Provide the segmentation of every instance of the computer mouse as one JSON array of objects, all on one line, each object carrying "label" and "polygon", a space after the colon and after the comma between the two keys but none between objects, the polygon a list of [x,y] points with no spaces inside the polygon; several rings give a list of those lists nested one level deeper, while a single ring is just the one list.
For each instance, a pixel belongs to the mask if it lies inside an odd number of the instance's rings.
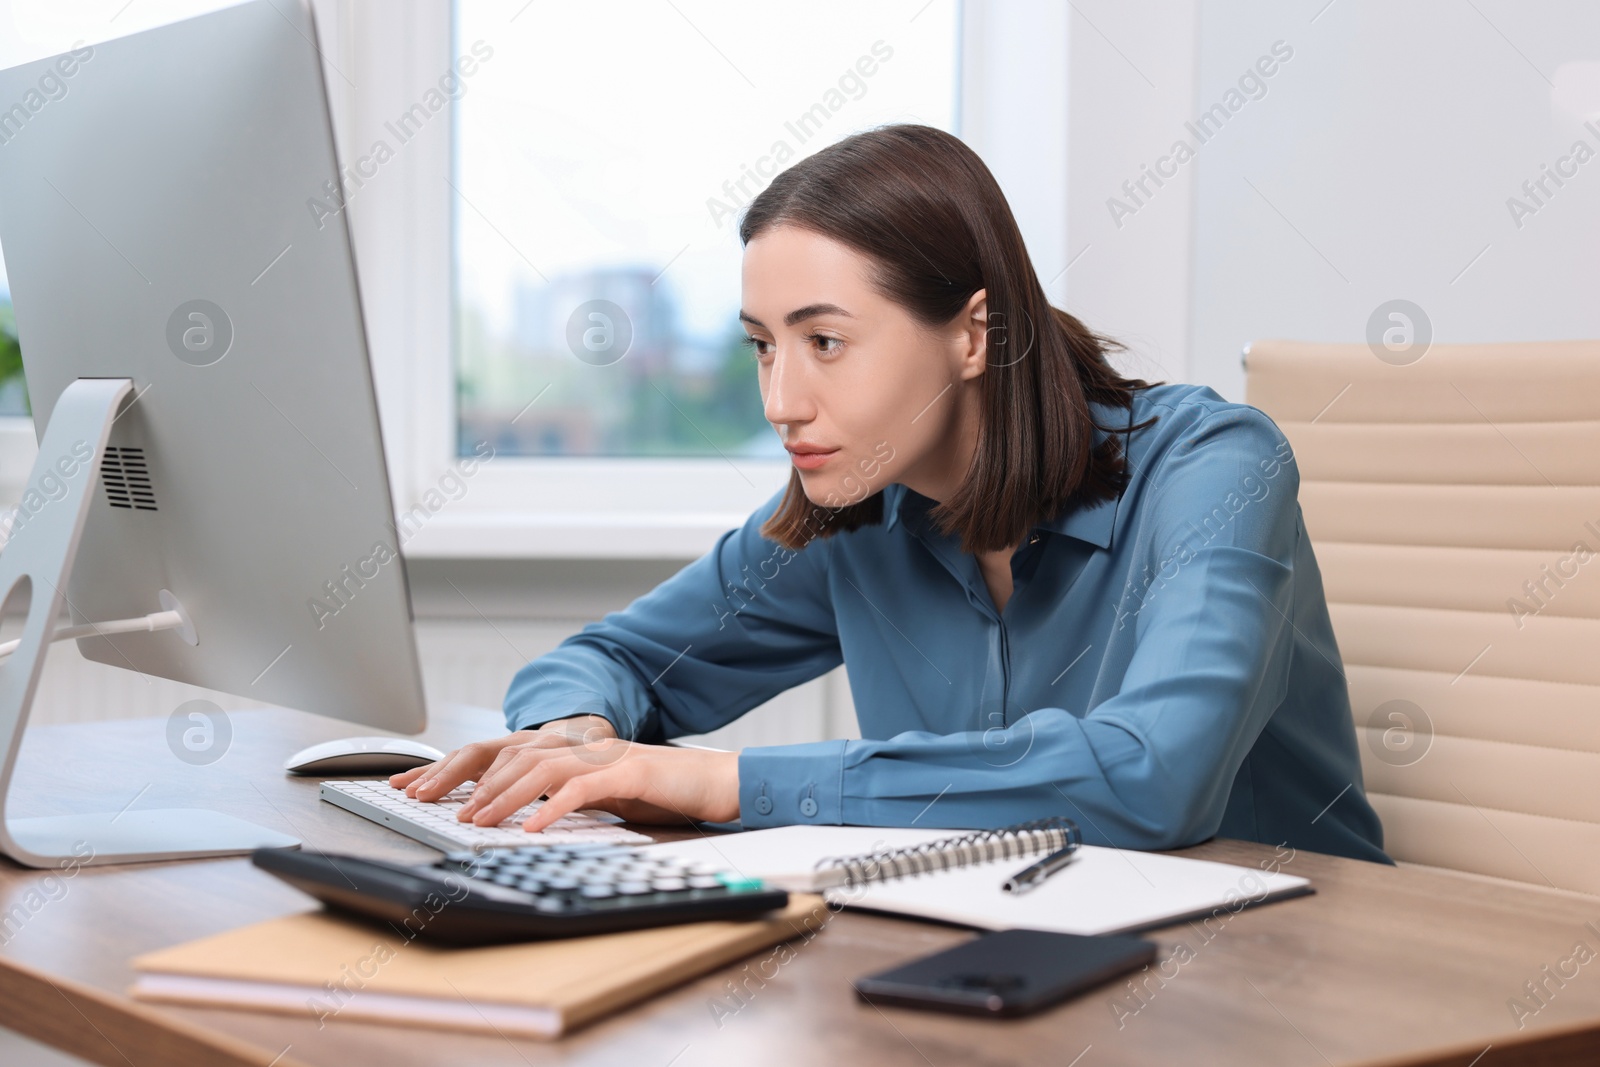
[{"label": "computer mouse", "polygon": [[442,759],[445,753],[421,742],[403,738],[381,737],[352,737],[320,743],[293,754],[284,763],[285,772],[297,775],[314,775],[328,777],[395,774]]}]

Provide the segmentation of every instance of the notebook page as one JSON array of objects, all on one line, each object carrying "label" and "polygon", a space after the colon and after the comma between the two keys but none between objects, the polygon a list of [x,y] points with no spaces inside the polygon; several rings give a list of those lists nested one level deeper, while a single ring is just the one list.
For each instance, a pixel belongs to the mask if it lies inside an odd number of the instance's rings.
[{"label": "notebook page", "polygon": [[999,861],[933,874],[827,891],[824,896],[831,902],[958,923],[985,929],[1029,928],[1087,935],[1131,932],[1194,917],[1206,917],[1221,908],[1221,918],[1246,905],[1309,891],[1309,879],[1247,867],[1159,854],[1082,845],[1072,863],[1029,892],[1009,895],[1000,888],[1005,879],[1028,864],[1028,859]]}]

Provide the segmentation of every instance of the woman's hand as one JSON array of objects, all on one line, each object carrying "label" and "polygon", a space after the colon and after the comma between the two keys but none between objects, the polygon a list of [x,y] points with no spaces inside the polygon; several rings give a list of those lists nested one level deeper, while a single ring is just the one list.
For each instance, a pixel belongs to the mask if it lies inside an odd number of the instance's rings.
[{"label": "woman's hand", "polygon": [[618,736],[609,720],[597,715],[584,715],[547,722],[532,730],[517,731],[498,738],[469,744],[449,753],[439,761],[393,775],[388,780],[392,787],[404,789],[408,796],[425,801],[439,800],[467,780],[482,781],[485,775],[497,765],[498,758],[505,749],[526,744],[533,744],[563,747],[590,743]]},{"label": "woman's hand", "polygon": [[422,800],[436,800],[471,778],[478,784],[457,818],[483,826],[495,826],[527,803],[547,794],[549,798],[523,826],[532,833],[542,830],[562,816],[581,808],[601,808],[633,822],[731,821],[739,817],[738,753],[639,744],[616,739],[607,720],[592,716],[602,726],[573,720],[462,747],[438,763],[391,777],[391,784]]},{"label": "woman's hand", "polygon": [[479,783],[457,818],[482,826],[496,826],[522,806],[547,794],[549,799],[523,825],[529,832],[540,832],[562,816],[582,808],[597,808],[620,815],[629,822],[678,823],[697,820],[724,822],[739,818],[738,753],[642,744],[610,738],[587,744],[558,746],[536,743],[506,747]]}]

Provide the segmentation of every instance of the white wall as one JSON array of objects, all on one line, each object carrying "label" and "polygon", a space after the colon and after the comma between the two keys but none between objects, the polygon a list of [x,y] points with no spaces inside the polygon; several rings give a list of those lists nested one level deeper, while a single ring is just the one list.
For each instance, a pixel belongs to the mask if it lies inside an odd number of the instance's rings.
[{"label": "white wall", "polygon": [[983,159],[1005,194],[1039,276],[1053,299],[1060,300],[1069,257],[1063,237],[1066,227],[1067,140],[1069,8],[1055,0],[965,0],[962,13],[962,99],[958,135]]},{"label": "white wall", "polygon": [[1600,157],[1590,161],[1518,229],[1505,202],[1581,137],[1600,153],[1600,134],[1582,128],[1585,116],[1600,124],[1600,6],[1584,0],[1410,0],[1402,4],[1368,0],[1294,2],[1202,2],[1198,38],[1198,100],[1208,105],[1276,39],[1295,51],[1271,81],[1269,95],[1244,107],[1197,157],[1190,376],[1242,400],[1241,347],[1252,338],[1275,337],[1348,342],[1363,340],[1368,318],[1379,304],[1398,297],[1414,301],[1430,317],[1436,342],[1600,337]]},{"label": "white wall", "polygon": [[1193,167],[1181,168],[1160,187],[1147,180],[1149,191],[1133,215],[1114,219],[1106,201],[1123,196],[1122,182],[1138,180],[1144,166],[1155,167],[1191,116],[1195,74],[1196,2],[1189,0],[1075,0],[1069,25],[1069,111],[1068,176],[1064,193],[1070,266],[1058,284],[1065,285],[1065,307],[1095,330],[1120,339],[1130,350],[1120,364],[1125,372],[1151,381],[1188,379]]},{"label": "white wall", "polygon": [[[1600,337],[1600,132],[1584,129],[1585,118],[1600,124],[1600,7],[1584,0],[1409,0],[1404,5],[1378,0],[1074,0],[1069,39],[1068,246],[1078,255],[1067,275],[1066,306],[1096,328],[1131,343],[1130,369],[1147,376],[1207,383],[1230,399],[1244,399],[1240,349],[1254,337],[1360,342],[1376,306],[1397,297],[1414,301],[1429,315],[1438,342]],[[1247,99],[1204,144],[1183,126],[1217,102],[1279,40],[1294,54],[1276,66],[1259,99]],[[1505,203],[1581,138],[1597,153],[1518,228]],[[1197,149],[1176,176],[1135,203],[1120,189],[1182,138]],[[1136,209],[1115,222],[1106,202],[1114,196]]]}]

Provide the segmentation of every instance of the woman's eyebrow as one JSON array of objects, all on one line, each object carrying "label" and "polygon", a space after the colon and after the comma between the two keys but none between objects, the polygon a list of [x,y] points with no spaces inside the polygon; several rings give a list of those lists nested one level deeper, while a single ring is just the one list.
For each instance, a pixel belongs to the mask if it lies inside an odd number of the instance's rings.
[{"label": "woman's eyebrow", "polygon": [[[784,318],[785,326],[793,326],[809,318],[829,314],[845,317],[853,317],[848,311],[832,303],[818,303],[805,306],[790,312]],[[761,328],[766,328],[765,324],[741,309],[738,316],[740,320]]]}]

